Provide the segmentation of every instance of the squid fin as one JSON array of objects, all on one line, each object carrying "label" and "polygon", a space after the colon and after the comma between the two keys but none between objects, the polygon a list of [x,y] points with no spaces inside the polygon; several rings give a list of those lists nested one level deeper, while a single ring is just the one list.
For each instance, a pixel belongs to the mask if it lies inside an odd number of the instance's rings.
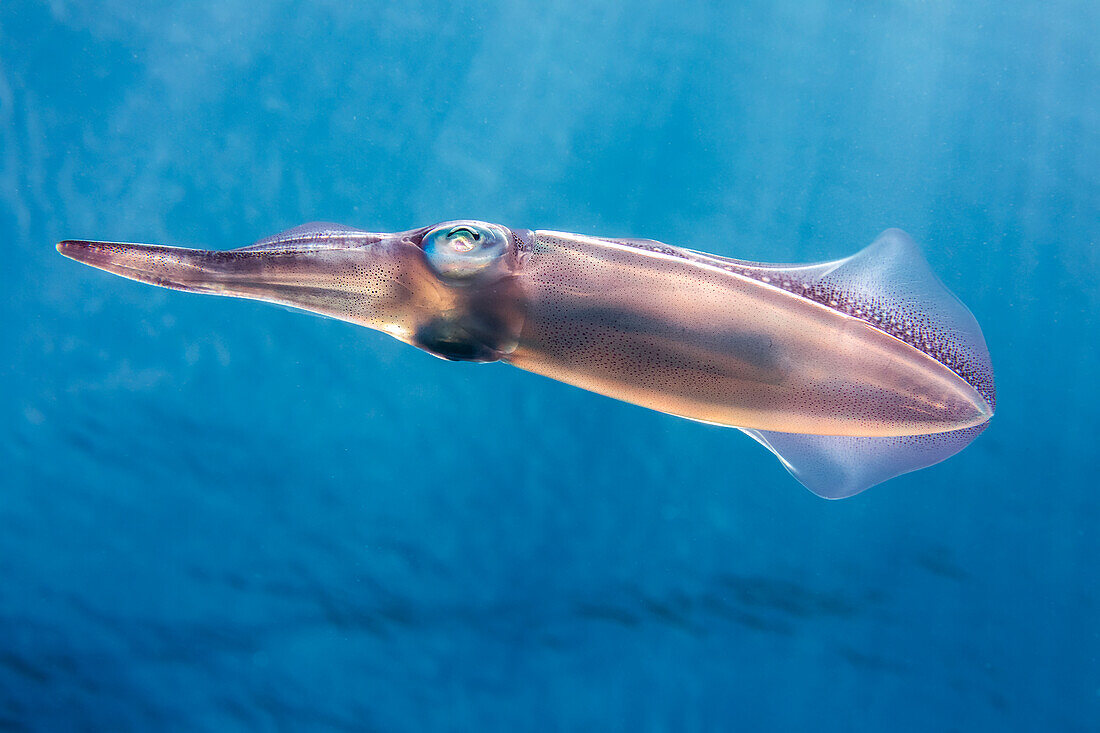
[{"label": "squid fin", "polygon": [[[748,266],[784,274],[832,306],[846,306],[848,313],[872,322],[882,330],[921,349],[971,384],[987,402],[990,415],[996,406],[993,373],[985,340],[972,314],[935,276],[911,237],[894,228],[883,233],[871,245],[853,256],[832,262],[801,266],[755,264]],[[815,494],[830,499],[848,497],[891,478],[938,463],[960,451],[984,430],[988,423],[944,433],[895,437],[856,437],[811,435],[742,429],[776,455],[793,476]]]},{"label": "squid fin", "polygon": [[790,473],[809,490],[821,497],[835,499],[848,497],[896,476],[936,464],[959,452],[984,430],[988,423],[955,431],[917,436],[875,437],[819,436],[747,429],[742,430],[777,456]]},{"label": "squid fin", "polygon": [[[936,277],[913,240],[901,230],[893,229],[883,232],[870,246],[845,259],[806,265],[775,265],[760,263],[739,263],[747,270],[774,275],[774,280],[786,281],[809,296],[861,318],[924,351],[971,384],[986,401],[991,415],[996,406],[993,373],[985,340],[973,315]],[[742,429],[777,456],[794,477],[815,494],[832,499],[848,497],[891,478],[941,462],[962,450],[986,428],[988,422],[976,426],[937,434],[891,437],[856,437],[811,435]]]}]

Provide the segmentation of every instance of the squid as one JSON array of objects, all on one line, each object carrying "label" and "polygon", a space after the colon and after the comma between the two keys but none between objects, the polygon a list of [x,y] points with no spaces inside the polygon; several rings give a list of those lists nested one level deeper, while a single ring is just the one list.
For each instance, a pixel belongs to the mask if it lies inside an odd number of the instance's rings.
[{"label": "squid", "polygon": [[617,239],[562,232],[515,229],[492,223],[462,220],[396,233],[375,233],[328,223],[305,224],[236,250],[212,251],[139,244],[66,239],[56,246],[64,256],[123,277],[171,289],[260,300],[321,314],[378,330],[445,360],[482,363],[500,361],[586,390],[671,415],[740,429],[775,454],[793,476],[818,496],[844,498],[898,475],[936,464],[963,449],[985,429],[995,410],[995,387],[989,353],[975,317],[935,276],[914,241],[900,229],[887,230],[863,250],[845,259],[811,264],[770,264],[732,259],[643,239]]}]

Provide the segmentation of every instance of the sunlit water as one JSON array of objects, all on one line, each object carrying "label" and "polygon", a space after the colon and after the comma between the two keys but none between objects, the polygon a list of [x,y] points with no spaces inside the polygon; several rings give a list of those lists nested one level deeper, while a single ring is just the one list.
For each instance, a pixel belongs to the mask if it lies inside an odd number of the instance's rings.
[{"label": "sunlit water", "polygon": [[[209,730],[1096,730],[1100,721],[1097,352],[1100,262],[1100,6],[1091,2],[885,2],[874,12],[827,2],[560,4],[457,3],[41,2],[0,2],[0,230],[4,349],[0,403],[0,729]],[[983,325],[997,369],[1000,410],[986,434],[952,460],[837,503],[814,498],[744,435],[630,407],[506,367],[447,364],[367,330],[258,304],[173,293],[110,277],[57,256],[54,241],[75,236],[229,249],[311,219],[393,231],[459,217],[607,235],[647,237],[751,260],[819,260],[851,254],[888,226],[906,228]]]}]

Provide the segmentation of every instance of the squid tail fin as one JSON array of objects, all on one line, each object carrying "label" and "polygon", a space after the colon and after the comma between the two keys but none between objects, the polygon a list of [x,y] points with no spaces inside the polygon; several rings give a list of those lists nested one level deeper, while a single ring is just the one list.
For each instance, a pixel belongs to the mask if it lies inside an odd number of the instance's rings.
[{"label": "squid tail fin", "polygon": [[[763,265],[759,267],[784,271],[837,300],[863,303],[866,310],[881,314],[873,325],[927,353],[967,381],[985,399],[992,415],[996,400],[993,372],[986,343],[977,321],[963,303],[935,276],[913,239],[899,229],[886,230],[868,247],[847,259],[807,266]],[[962,450],[986,428],[989,421],[975,426],[942,433],[894,437],[852,437],[809,435],[744,429],[746,433],[770,450],[801,483],[817,495],[833,499],[851,496],[890,478],[941,462]]]}]

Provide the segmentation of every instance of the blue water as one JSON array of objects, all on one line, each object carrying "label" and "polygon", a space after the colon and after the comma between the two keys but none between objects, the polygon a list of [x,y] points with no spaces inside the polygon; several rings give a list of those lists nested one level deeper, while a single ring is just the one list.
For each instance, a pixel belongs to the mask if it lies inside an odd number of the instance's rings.
[{"label": "blue water", "polygon": [[[846,3],[659,0],[628,4],[407,1],[391,3],[6,0],[0,4],[0,237],[4,359],[0,363],[0,730],[702,730],[1100,730],[1100,496],[1096,490],[1100,352],[1100,6],[1092,0]],[[838,503],[815,498],[744,435],[631,407],[504,366],[447,364],[369,330],[254,303],[168,292],[113,277],[59,257],[52,244],[71,236],[229,249],[312,219],[387,232],[467,216],[516,226],[651,238],[750,260],[819,260],[853,253],[890,225],[907,229],[982,324],[998,371],[999,411],[988,431],[958,457]]]}]

